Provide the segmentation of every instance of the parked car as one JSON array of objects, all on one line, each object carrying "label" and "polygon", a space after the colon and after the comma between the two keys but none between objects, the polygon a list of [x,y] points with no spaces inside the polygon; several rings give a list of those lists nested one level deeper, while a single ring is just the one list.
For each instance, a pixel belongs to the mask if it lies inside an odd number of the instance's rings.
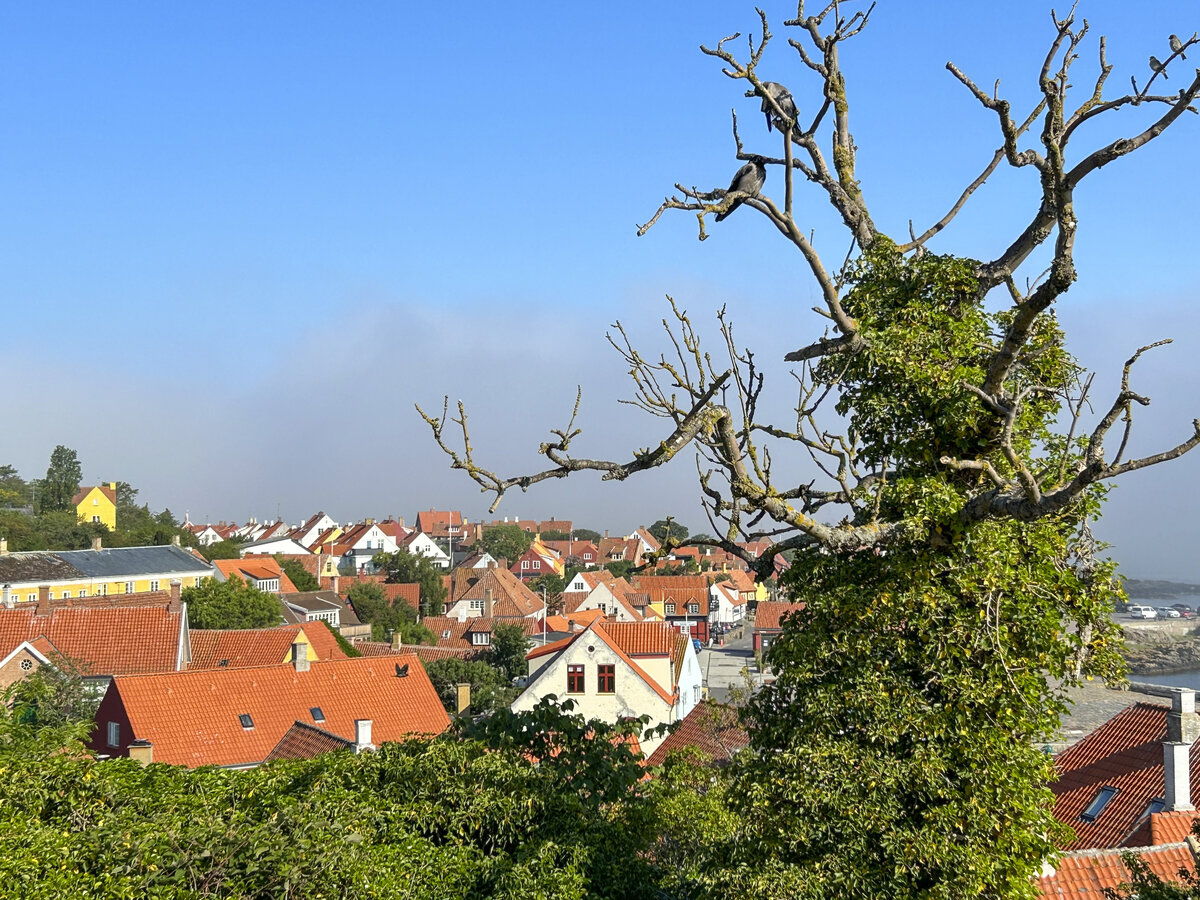
[{"label": "parked car", "polygon": [[1183,618],[1192,618],[1195,614],[1194,610],[1186,604],[1182,603],[1172,604],[1172,608],[1178,611]]},{"label": "parked car", "polygon": [[1152,607],[1140,605],[1130,605],[1128,608],[1128,613],[1131,618],[1140,619],[1156,619],[1158,615],[1157,611]]},{"label": "parked car", "polygon": [[1160,617],[1167,618],[1181,618],[1182,616],[1180,611],[1171,607],[1158,607],[1157,611]]}]

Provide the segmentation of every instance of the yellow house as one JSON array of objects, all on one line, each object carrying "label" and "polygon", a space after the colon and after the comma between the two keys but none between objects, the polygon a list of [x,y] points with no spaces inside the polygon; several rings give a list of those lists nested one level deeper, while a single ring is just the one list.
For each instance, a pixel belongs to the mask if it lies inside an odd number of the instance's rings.
[{"label": "yellow house", "polygon": [[78,492],[72,499],[80,521],[104,524],[111,532],[116,530],[116,482],[110,482],[105,485],[86,487],[81,487]]}]

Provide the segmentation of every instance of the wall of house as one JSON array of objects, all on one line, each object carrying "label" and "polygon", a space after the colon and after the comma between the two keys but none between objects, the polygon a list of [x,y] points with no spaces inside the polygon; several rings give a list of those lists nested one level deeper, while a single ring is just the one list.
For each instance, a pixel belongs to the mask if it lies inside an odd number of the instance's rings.
[{"label": "wall of house", "polygon": [[[554,694],[561,700],[569,699],[577,702],[573,712],[614,724],[623,718],[649,714],[651,720],[647,727],[675,721],[672,707],[642,679],[601,639],[591,634],[584,634],[539,670],[526,689],[512,704],[513,711],[529,711],[542,697]],[[613,664],[615,668],[615,691],[609,695],[597,692],[597,667],[602,664]],[[583,664],[585,692],[567,694],[568,665]],[[661,742],[661,738],[641,744],[647,756]]]},{"label": "wall of house", "polygon": [[80,521],[91,522],[95,517],[111,531],[116,531],[116,506],[98,487],[93,487],[77,506],[77,514]]},{"label": "wall of house", "polygon": [[[129,744],[134,740],[133,730],[117,689],[111,683],[97,710],[94,721],[95,727],[87,745],[93,752],[113,757],[127,757]],[[116,722],[119,732],[117,747],[110,746],[107,742],[109,722]]]},{"label": "wall of house", "polygon": [[[11,593],[14,602],[36,602],[40,585],[50,585],[51,599],[62,599],[65,591],[70,591],[70,598],[101,596],[116,596],[128,593],[143,593],[170,590],[170,582],[175,579],[180,580],[182,589],[198,585],[203,577],[209,577],[208,572],[182,576],[177,573],[160,573],[132,575],[119,580],[90,579],[12,583]],[[133,590],[126,590],[127,582],[133,582]]]},{"label": "wall of house", "polygon": [[35,672],[42,667],[43,663],[32,653],[27,648],[23,648],[0,666],[0,693],[16,682],[22,680]]},{"label": "wall of house", "polygon": [[702,697],[703,676],[698,657],[693,647],[689,644],[683,658],[678,679],[678,688],[679,692],[676,711],[677,718],[682,719],[698,704]]}]

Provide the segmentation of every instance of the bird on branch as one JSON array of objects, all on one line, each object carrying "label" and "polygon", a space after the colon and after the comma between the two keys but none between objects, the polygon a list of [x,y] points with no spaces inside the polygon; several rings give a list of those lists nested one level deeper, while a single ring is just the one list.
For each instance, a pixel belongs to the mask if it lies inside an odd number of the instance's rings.
[{"label": "bird on branch", "polygon": [[1174,53],[1178,53],[1182,59],[1187,60],[1186,54],[1182,53],[1183,47],[1182,42],[1178,36],[1172,33],[1169,37],[1169,41],[1171,49]]},{"label": "bird on branch", "polygon": [[1164,79],[1169,80],[1169,77],[1165,71],[1165,66],[1155,56],[1151,55],[1149,61],[1150,66],[1153,71],[1162,75]]},{"label": "bird on branch", "polygon": [[[798,109],[790,92],[783,85],[773,82],[763,82],[761,86],[766,95],[762,100],[761,109],[765,116],[768,130],[772,131],[772,119],[775,109],[771,101],[775,104],[788,120],[794,123],[798,116]],[[785,123],[781,120],[780,123],[781,131]]]},{"label": "bird on branch", "polygon": [[721,222],[742,204],[746,197],[757,197],[765,182],[766,174],[766,167],[760,160],[752,160],[741,167],[736,173],[726,193],[727,197],[732,194],[746,195],[736,198],[728,210],[716,215],[715,222]]}]

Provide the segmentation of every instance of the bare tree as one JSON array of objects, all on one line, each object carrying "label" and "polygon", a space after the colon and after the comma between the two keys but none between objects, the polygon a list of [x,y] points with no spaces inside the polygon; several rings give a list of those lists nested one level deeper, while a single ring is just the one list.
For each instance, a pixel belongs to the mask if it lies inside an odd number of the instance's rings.
[{"label": "bare tree", "polygon": [[[738,347],[724,310],[717,316],[723,347],[714,355],[705,350],[689,316],[671,300],[670,353],[646,357],[618,322],[608,338],[633,373],[635,406],[669,423],[661,439],[622,462],[574,456],[578,400],[569,421],[538,449],[551,465],[538,472],[504,477],[477,464],[463,404],[436,417],[418,409],[454,468],[462,469],[499,503],[507,491],[583,471],[598,471],[604,480],[620,480],[665,464],[690,444],[697,449],[699,482],[717,538],[709,542],[743,558],[761,578],[771,573],[777,553],[808,546],[839,554],[888,545],[910,527],[885,501],[897,458],[866,445],[854,428],[832,432],[817,419],[822,406],[845,394],[838,372],[872,349],[873,334],[854,314],[855,261],[891,240],[876,227],[857,177],[849,100],[838,49],[868,26],[875,5],[846,12],[853,4],[834,0],[812,15],[800,0],[788,43],[819,89],[820,105],[805,122],[792,98],[804,96],[757,73],[773,35],[760,9],[761,29],[741,58],[732,49],[737,33],[701,50],[721,63],[724,76],[741,81],[782,137],[777,156],[746,150],[735,112],[732,133],[736,159],[782,175],[766,183],[782,184],[782,202],[754,185],[706,191],[680,183],[637,233],[644,236],[668,211],[693,212],[703,241],[708,217],[722,218],[738,205],[758,211],[800,253],[822,294],[825,333],[786,355],[800,388],[794,421],[785,426],[761,420],[759,409],[765,374],[752,352]],[[1125,460],[1134,406],[1150,402],[1130,387],[1130,369],[1148,346],[1135,351],[1125,366],[1120,391],[1097,420],[1087,423],[1090,380],[1043,385],[1030,361],[1046,351],[1041,336],[1054,327],[1053,307],[1075,281],[1076,189],[1089,175],[1152,142],[1193,106],[1200,89],[1200,70],[1177,94],[1153,93],[1172,66],[1198,39],[1172,40],[1172,53],[1152,68],[1146,83],[1116,97],[1104,96],[1112,68],[1101,36],[1092,90],[1075,105],[1070,80],[1090,26],[1076,23],[1074,7],[1063,19],[1052,13],[1053,34],[1038,76],[1041,98],[1032,110],[1018,115],[996,89],[988,93],[951,61],[945,66],[999,125],[1000,147],[940,220],[892,245],[903,258],[916,261],[1000,165],[1035,168],[1041,186],[1028,223],[997,258],[973,264],[968,304],[980,305],[995,290],[1005,290],[1009,308],[976,360],[979,377],[962,380],[955,389],[985,417],[972,442],[934,460],[944,473],[968,485],[955,516],[964,524],[991,519],[1036,520],[1067,508],[1098,482],[1181,456],[1200,442],[1200,419],[1181,443],[1149,456]],[[815,249],[794,201],[798,180],[823,193],[850,234],[851,251],[839,266],[828,266]],[[1040,440],[1042,450],[1054,444],[1058,465],[1039,460],[1018,423],[1043,395],[1054,395],[1073,415],[1066,440]],[[1114,117],[1143,106],[1156,110],[1154,120],[1134,134],[1074,152],[1093,119]],[[776,482],[771,460],[789,447],[803,448],[827,479],[825,484]],[[1048,241],[1054,252],[1050,266],[1024,290],[1017,288],[1017,271]],[[738,545],[767,536],[774,541],[771,551],[755,559]],[[1114,453],[1107,443],[1119,419],[1120,442]],[[445,431],[452,423],[461,434],[461,447]]]}]

